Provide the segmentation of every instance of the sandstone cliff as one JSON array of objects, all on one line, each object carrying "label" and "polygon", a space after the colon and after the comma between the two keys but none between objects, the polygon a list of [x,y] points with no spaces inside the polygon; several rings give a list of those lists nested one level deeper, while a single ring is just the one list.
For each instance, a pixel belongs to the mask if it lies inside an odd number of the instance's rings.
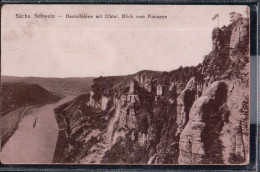
[{"label": "sandstone cliff", "polygon": [[142,71],[132,75],[112,77],[100,77],[95,79],[90,94],[76,99],[56,109],[56,113],[63,115],[67,121],[70,150],[66,160],[75,163],[112,163],[153,164],[244,164],[249,162],[249,112],[248,108],[249,88],[249,20],[241,17],[228,26],[214,29],[212,35],[213,49],[204,59],[202,63],[195,67],[184,67],[168,72]]}]

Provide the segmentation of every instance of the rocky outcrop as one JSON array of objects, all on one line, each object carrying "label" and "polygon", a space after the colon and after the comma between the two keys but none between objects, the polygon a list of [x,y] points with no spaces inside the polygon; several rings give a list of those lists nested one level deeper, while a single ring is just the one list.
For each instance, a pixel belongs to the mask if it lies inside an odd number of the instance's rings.
[{"label": "rocky outcrop", "polygon": [[102,96],[101,103],[101,108],[103,111],[106,110],[109,99],[108,97],[104,96]]},{"label": "rocky outcrop", "polygon": [[221,46],[221,40],[222,34],[223,34],[221,29],[219,28],[214,28],[212,34],[212,51],[220,50]]},{"label": "rocky outcrop", "polygon": [[102,95],[101,99],[97,101],[96,101],[94,97],[95,94],[91,89],[90,94],[90,99],[87,103],[87,105],[92,107],[94,108],[98,108],[104,111],[105,110],[106,110],[108,102],[109,102],[109,97]]},{"label": "rocky outcrop", "polygon": [[137,105],[139,102],[138,96],[136,95],[119,95],[118,99],[116,96],[115,101],[115,106],[118,111],[119,111],[120,115],[117,128],[118,130],[126,128],[135,128],[137,121],[136,123],[135,111],[134,106],[138,106]]},{"label": "rocky outcrop", "polygon": [[134,94],[135,90],[135,84],[134,80],[130,82],[129,86],[130,88],[129,87],[129,92],[130,94]]},{"label": "rocky outcrop", "polygon": [[222,128],[223,124],[221,111],[220,108],[226,100],[227,94],[227,86],[225,82],[217,81],[212,84],[203,94],[203,95],[194,102],[190,111],[189,117],[189,121],[180,136],[179,147],[180,151],[178,163],[183,164],[197,164],[206,163],[206,161],[212,162],[218,159],[209,159],[211,149],[215,149],[213,144],[219,144],[221,143],[216,143],[215,139],[218,139],[218,136]]},{"label": "rocky outcrop", "polygon": [[171,82],[170,86],[169,87],[169,91],[176,91],[176,86],[175,82]]},{"label": "rocky outcrop", "polygon": [[152,84],[151,79],[147,78],[145,78],[144,88],[149,92],[153,91],[152,90]]},{"label": "rocky outcrop", "polygon": [[230,58],[232,61],[236,61],[238,60],[236,54],[236,50],[235,48],[239,46],[245,42],[247,45],[245,46],[249,46],[248,42],[249,42],[248,34],[249,26],[249,20],[244,18],[239,18],[239,19],[235,21],[233,25],[232,30],[230,41]]},{"label": "rocky outcrop", "polygon": [[162,96],[163,94],[163,86],[159,84],[158,86],[157,84],[157,91],[156,92],[157,96]]},{"label": "rocky outcrop", "polygon": [[95,108],[98,108],[99,106],[99,104],[96,104],[96,102],[94,98],[94,94],[95,94],[91,89],[90,94],[90,99],[87,105],[91,106]]},{"label": "rocky outcrop", "polygon": [[177,135],[181,133],[188,121],[188,117],[189,115],[190,109],[195,99],[196,94],[197,92],[196,85],[196,81],[195,77],[194,77],[190,79],[185,88],[180,94],[177,99],[177,120],[178,128],[176,134]]},{"label": "rocky outcrop", "polygon": [[224,162],[227,164],[239,164],[243,163],[248,162],[249,158],[249,110],[249,102],[248,97],[249,89],[246,85],[246,83],[242,84],[235,80],[233,80],[229,85],[229,90],[227,100],[227,106],[229,110],[229,114],[227,118],[224,123],[223,129],[221,132],[220,140],[221,140],[223,144],[223,148],[222,153]]},{"label": "rocky outcrop", "polygon": [[230,48],[232,49],[236,48],[236,45],[237,47],[239,43],[240,43],[246,39],[247,39],[248,29],[249,23],[248,19],[243,18],[239,18],[234,24],[233,28],[232,26],[232,31],[230,41]]}]

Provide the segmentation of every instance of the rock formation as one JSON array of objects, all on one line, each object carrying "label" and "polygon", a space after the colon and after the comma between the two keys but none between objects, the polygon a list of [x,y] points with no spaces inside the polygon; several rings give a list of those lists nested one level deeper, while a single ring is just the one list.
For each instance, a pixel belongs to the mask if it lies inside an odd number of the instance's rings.
[{"label": "rock formation", "polygon": [[71,102],[67,103],[56,109],[56,113],[61,114],[66,120],[68,131],[68,139],[70,146],[70,151],[65,161],[73,163],[105,163],[158,164],[246,164],[249,160],[249,108],[248,104],[249,90],[249,23],[248,18],[242,18],[238,16],[236,20],[229,25],[221,28],[214,28],[212,35],[213,49],[197,67],[182,67],[169,72],[161,72],[144,70],[128,76],[100,77],[95,79],[90,94],[80,96]]},{"label": "rock formation", "polygon": [[192,106],[189,115],[189,121],[184,129],[181,134],[179,144],[180,153],[179,156],[179,164],[202,164],[208,161],[212,161],[211,163],[215,161],[217,157],[214,159],[209,159],[210,155],[210,149],[216,149],[214,144],[219,144],[221,143],[214,140],[219,140],[219,135],[223,125],[223,122],[221,116],[222,116],[220,108],[226,100],[227,95],[227,87],[225,82],[217,81],[210,85],[210,87],[204,92],[202,96],[195,101]]},{"label": "rock formation", "polygon": [[176,134],[180,134],[182,131],[184,127],[187,123],[189,115],[190,109],[195,99],[196,91],[197,91],[196,86],[196,82],[195,77],[194,77],[190,79],[185,88],[180,94],[177,99],[177,119],[178,129]]}]

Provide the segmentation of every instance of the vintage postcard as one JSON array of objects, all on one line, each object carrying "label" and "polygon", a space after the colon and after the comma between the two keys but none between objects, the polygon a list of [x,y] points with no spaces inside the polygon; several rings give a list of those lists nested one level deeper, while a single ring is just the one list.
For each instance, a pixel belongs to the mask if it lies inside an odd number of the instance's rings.
[{"label": "vintage postcard", "polygon": [[250,50],[249,39],[249,7],[242,5],[111,5],[3,5],[1,17],[1,110],[0,116],[1,136],[1,163],[6,164],[108,164],[195,165],[210,164],[219,165],[249,164],[249,54]]}]

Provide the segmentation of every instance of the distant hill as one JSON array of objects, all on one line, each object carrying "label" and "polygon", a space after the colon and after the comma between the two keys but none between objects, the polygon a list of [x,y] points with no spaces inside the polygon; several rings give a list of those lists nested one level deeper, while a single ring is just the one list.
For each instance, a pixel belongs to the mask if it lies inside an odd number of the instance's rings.
[{"label": "distant hill", "polygon": [[13,83],[20,83],[37,84],[46,89],[52,92],[63,94],[79,95],[80,94],[89,92],[90,89],[94,78],[92,77],[87,77],[81,78],[77,77],[69,78],[54,78],[34,77],[22,77],[6,76],[2,76],[1,78],[1,82],[6,83],[4,82]]},{"label": "distant hill", "polygon": [[11,110],[15,109],[15,108],[23,106],[36,105],[48,103],[57,101],[61,99],[60,97],[48,91],[37,84],[16,83],[2,83],[1,102],[2,107],[1,108],[1,115],[3,115]]}]

